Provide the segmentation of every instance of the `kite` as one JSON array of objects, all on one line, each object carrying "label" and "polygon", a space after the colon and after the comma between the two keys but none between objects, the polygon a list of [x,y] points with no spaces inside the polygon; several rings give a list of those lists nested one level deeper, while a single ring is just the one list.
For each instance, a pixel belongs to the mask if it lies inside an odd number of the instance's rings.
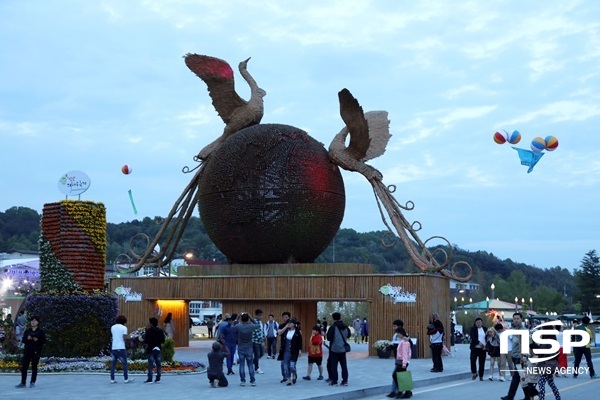
[{"label": "kite", "polygon": [[133,199],[132,192],[130,189],[128,192],[131,204],[133,208],[134,214],[137,215],[138,213]]},{"label": "kite", "polygon": [[[511,147],[518,152],[518,154],[521,164],[529,167],[527,173],[532,172],[533,168],[544,155],[543,150],[554,151],[558,146],[558,139],[555,137],[550,135],[545,138],[535,137],[532,141],[530,145],[531,150],[519,148],[512,146]],[[513,144],[515,144],[519,142],[521,138],[521,134],[516,130],[511,134],[505,131],[503,132],[505,133],[497,132],[493,135],[493,140],[498,144],[503,144],[507,142]]]}]

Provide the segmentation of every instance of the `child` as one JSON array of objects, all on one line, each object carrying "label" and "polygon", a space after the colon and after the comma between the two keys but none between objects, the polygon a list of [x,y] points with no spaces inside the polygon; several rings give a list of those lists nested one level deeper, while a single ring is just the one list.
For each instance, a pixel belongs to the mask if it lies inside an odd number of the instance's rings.
[{"label": "child", "polygon": [[218,342],[214,342],[212,345],[212,351],[208,353],[208,359],[209,365],[207,371],[207,376],[209,380],[211,387],[215,388],[218,387],[228,387],[228,382],[223,372],[223,361],[230,353],[228,347]]},{"label": "child", "polygon": [[[399,327],[396,332],[400,340],[397,350],[395,364],[396,362],[396,369],[394,370],[393,377],[396,381],[396,373],[399,372],[406,371],[411,357],[411,345],[410,340],[407,334],[403,328]],[[398,393],[396,394],[396,398],[412,398],[412,391],[410,390],[405,391],[404,394],[398,387]]]},{"label": "child", "polygon": [[[521,379],[522,383],[521,384],[525,397],[525,400],[533,400],[535,396],[539,394],[536,388],[536,384],[538,383],[539,375],[532,373],[527,373],[528,367],[533,367],[536,365],[530,362],[527,355],[523,355],[521,359],[523,369]],[[529,370],[533,372],[533,368]]]},{"label": "child", "polygon": [[498,380],[501,376],[500,369],[500,338],[496,329],[499,326],[501,329],[502,327],[499,323],[495,327],[491,327],[487,330],[486,335],[486,347],[488,354],[490,357],[490,375],[488,379],[493,382],[494,378],[494,370],[495,364],[498,364]]},{"label": "child", "polygon": [[319,325],[315,325],[312,329],[312,333],[309,347],[308,358],[308,366],[307,375],[302,378],[305,380],[309,380],[312,378],[310,377],[312,370],[313,364],[317,365],[319,372],[319,376],[316,380],[323,380],[322,369],[322,359],[323,355],[322,350],[324,339],[321,333],[321,328]]}]

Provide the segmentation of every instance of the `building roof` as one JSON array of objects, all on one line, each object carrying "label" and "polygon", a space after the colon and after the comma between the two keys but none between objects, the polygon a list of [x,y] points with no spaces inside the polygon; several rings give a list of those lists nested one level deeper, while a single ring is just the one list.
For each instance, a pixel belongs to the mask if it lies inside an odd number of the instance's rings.
[{"label": "building roof", "polygon": [[514,303],[511,303],[497,299],[491,299],[488,301],[485,300],[478,302],[461,306],[461,308],[468,309],[483,310],[487,309],[506,310],[523,310],[522,306]]}]

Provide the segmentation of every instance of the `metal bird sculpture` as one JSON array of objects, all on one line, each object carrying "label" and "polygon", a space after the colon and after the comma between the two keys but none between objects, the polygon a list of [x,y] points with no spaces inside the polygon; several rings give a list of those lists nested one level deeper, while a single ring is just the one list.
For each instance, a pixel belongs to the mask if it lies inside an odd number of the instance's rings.
[{"label": "metal bird sculpture", "polygon": [[251,98],[247,102],[239,96],[235,91],[233,70],[226,61],[210,56],[194,54],[188,54],[184,57],[187,67],[206,83],[213,104],[218,114],[226,124],[223,135],[202,149],[197,157],[204,161],[224,140],[232,134],[244,128],[260,123],[264,113],[263,97],[266,95],[266,91],[260,88],[247,70],[247,64],[250,58],[239,63],[239,71],[250,87],[251,93]]},{"label": "metal bird sculpture", "polygon": [[[364,113],[362,108],[358,102],[346,88],[338,93],[340,105],[340,114],[346,126],[335,136],[329,148],[330,158],[338,165],[346,170],[359,172],[371,183],[383,222],[389,230],[388,234],[397,237],[387,222],[381,207],[383,205],[394,227],[412,260],[421,270],[431,272],[438,272],[457,281],[466,282],[472,277],[472,268],[468,263],[461,261],[453,263],[449,271],[445,268],[451,264],[453,255],[452,245],[446,238],[439,236],[434,236],[423,242],[416,232],[422,228],[418,220],[410,224],[402,213],[402,209],[409,211],[415,208],[411,200],[402,206],[392,194],[395,190],[395,186],[388,187],[382,182],[383,176],[379,171],[364,162],[383,154],[390,138],[388,113],[384,111],[375,111]],[[428,242],[434,239],[439,239],[446,242],[449,252],[438,246],[432,253],[427,247]],[[465,276],[458,276],[456,268],[460,266],[465,267],[468,271]],[[386,247],[394,246],[395,241],[390,244],[385,243],[385,238],[381,240]],[[345,143],[348,135],[350,135],[349,145],[346,147]]]}]

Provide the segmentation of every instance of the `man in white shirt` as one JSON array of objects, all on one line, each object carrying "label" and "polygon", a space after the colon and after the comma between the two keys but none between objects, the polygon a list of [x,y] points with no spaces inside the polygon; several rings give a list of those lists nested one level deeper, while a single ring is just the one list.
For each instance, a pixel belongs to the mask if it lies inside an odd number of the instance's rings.
[{"label": "man in white shirt", "polygon": [[127,321],[126,317],[120,314],[116,319],[116,323],[111,327],[112,341],[112,358],[110,372],[111,384],[117,383],[115,379],[115,368],[117,360],[120,360],[123,366],[124,380],[125,383],[129,383],[134,381],[134,378],[128,379],[128,374],[127,353],[124,340],[129,339],[125,325]]}]

